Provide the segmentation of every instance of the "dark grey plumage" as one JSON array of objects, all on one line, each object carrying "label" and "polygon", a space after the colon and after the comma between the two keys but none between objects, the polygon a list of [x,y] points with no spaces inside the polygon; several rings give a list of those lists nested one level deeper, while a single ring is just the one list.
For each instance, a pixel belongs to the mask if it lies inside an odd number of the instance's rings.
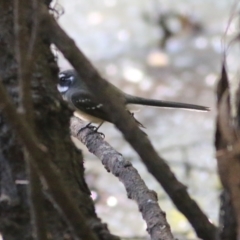
[{"label": "dark grey plumage", "polygon": [[[59,79],[58,90],[62,95],[64,100],[68,102],[72,108],[76,110],[79,117],[90,122],[97,123],[101,123],[105,121],[111,122],[108,116],[103,109],[101,103],[95,102],[92,92],[88,88],[84,82],[80,79],[75,70],[67,70],[59,73]],[[191,104],[150,99],[143,98],[127,94],[123,92],[119,89],[112,85],[122,95],[126,105],[126,111],[133,116],[127,109],[127,105],[130,104],[150,106],[166,108],[175,108],[192,110],[203,111],[209,111],[209,108],[207,107]],[[139,122],[135,119],[138,124],[142,126]]]}]

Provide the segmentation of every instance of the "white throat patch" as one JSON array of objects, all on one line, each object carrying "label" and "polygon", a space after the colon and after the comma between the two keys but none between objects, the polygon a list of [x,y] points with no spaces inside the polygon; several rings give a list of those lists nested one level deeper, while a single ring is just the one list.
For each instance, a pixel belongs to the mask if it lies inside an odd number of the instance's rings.
[{"label": "white throat patch", "polygon": [[58,83],[57,88],[60,93],[64,93],[64,92],[68,91],[69,87],[67,86],[60,86]]}]

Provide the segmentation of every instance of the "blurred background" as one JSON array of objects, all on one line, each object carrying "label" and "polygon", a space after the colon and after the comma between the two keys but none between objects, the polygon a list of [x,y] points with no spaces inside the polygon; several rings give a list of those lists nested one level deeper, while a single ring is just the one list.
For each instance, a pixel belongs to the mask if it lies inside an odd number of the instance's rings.
[{"label": "blurred background", "polygon": [[[146,128],[145,130],[156,150],[167,162],[180,181],[187,185],[190,194],[197,202],[212,222],[218,223],[219,194],[221,187],[217,174],[214,148],[215,110],[215,89],[221,67],[223,47],[223,36],[233,8],[233,1],[219,0],[204,1],[200,0],[95,0],[58,0],[54,6],[58,11],[63,13],[59,18],[60,24],[97,68],[105,78],[128,93],[151,98],[173,101],[179,101],[207,106],[211,108],[211,112],[206,113],[172,109],[142,108],[135,116]],[[127,198],[125,190],[122,185],[116,178],[106,171],[98,159],[84,150],[86,178],[95,200],[97,213],[108,225],[112,233],[125,237],[143,237],[147,236],[145,225],[135,203]],[[157,192],[160,206],[167,214],[167,218],[173,230],[190,238],[195,236],[190,226],[186,220],[176,209],[160,186],[148,172],[137,155],[126,142],[118,131],[111,124],[105,123],[101,129],[109,143],[136,167],[149,188]],[[58,52],[60,69],[64,70],[71,67],[67,61]],[[230,25],[229,34],[234,33],[236,25]],[[234,63],[235,57],[230,60]]]}]

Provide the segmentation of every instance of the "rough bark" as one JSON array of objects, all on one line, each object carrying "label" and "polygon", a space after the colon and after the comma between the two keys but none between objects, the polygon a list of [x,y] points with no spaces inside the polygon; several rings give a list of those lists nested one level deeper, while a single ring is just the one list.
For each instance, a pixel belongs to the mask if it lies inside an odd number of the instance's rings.
[{"label": "rough bark", "polygon": [[[136,202],[144,220],[145,220],[147,226],[147,230],[152,240],[174,240],[174,237],[172,233],[169,225],[166,219],[166,213],[162,211],[162,210],[158,202],[157,194],[152,190],[148,189],[145,183],[142,179],[138,172],[131,163],[131,162],[126,159],[118,152],[107,142],[103,140],[102,135],[92,129],[85,127],[85,123],[76,117],[71,118],[70,128],[72,136],[73,136],[82,142],[88,149],[88,150],[100,159],[106,170],[110,172],[118,178],[123,184],[126,190],[128,198],[136,201]],[[79,129],[83,129],[80,132]]]}]

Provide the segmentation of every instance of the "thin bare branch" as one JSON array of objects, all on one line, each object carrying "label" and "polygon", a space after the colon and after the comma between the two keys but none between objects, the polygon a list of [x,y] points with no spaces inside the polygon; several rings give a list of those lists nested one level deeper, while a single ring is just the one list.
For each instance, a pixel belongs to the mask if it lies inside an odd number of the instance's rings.
[{"label": "thin bare branch", "polygon": [[39,26],[39,18],[38,5],[38,1],[36,0],[32,0],[32,4],[33,14],[32,28],[30,40],[26,58],[27,64],[25,65],[31,64],[34,56],[35,48],[37,41]]},{"label": "thin bare branch", "polygon": [[47,236],[47,232],[45,215],[44,208],[44,201],[42,189],[42,184],[41,184],[37,170],[33,165],[31,158],[30,160],[31,157],[27,151],[24,152],[24,157],[27,163],[27,167],[29,179],[29,187],[28,185],[29,195],[30,201],[29,201],[31,212],[31,220],[33,228],[33,237],[37,239],[38,240],[44,240],[48,239]]},{"label": "thin bare branch", "polygon": [[[30,126],[34,129],[34,121],[33,117],[34,113],[33,108],[33,102],[31,92],[31,82],[32,68],[34,61],[32,61],[32,56],[34,49],[34,44],[36,39],[37,29],[38,15],[34,13],[37,13],[36,9],[37,1],[35,0],[33,2],[33,8],[34,8],[33,14],[34,18],[33,21],[32,34],[28,51],[26,51],[28,45],[26,29],[26,19],[22,16],[26,16],[26,7],[24,3],[19,4],[19,0],[14,0],[14,19],[15,41],[15,48],[16,58],[18,62],[18,72],[20,103],[20,111],[23,115],[23,116]],[[25,159],[28,172],[29,182],[28,188],[29,192],[30,204],[31,220],[33,228],[33,236],[38,240],[47,240],[47,232],[45,223],[44,212],[43,196],[42,192],[42,188],[38,174],[31,161],[27,150],[24,147],[24,159]]]},{"label": "thin bare branch", "polygon": [[[28,49],[28,51],[26,51],[28,45],[26,29],[26,25],[27,23],[25,18],[26,14],[26,4],[22,3],[20,5],[19,0],[14,0],[14,19],[15,41],[15,48],[16,58],[18,62],[18,72],[20,103],[20,109],[23,116],[30,126],[34,129],[34,117],[33,102],[31,92],[31,84],[32,70],[34,62],[32,58],[35,46],[38,28],[38,20],[37,1],[33,0],[32,4],[33,6],[33,19],[32,32]],[[33,237],[39,240],[47,240],[47,233],[44,215],[44,203],[41,183],[38,174],[31,161],[31,157],[25,147],[24,149],[24,159],[25,159],[28,172],[29,182],[28,188],[29,192],[30,204],[31,220],[33,228]]]},{"label": "thin bare branch", "polygon": [[59,49],[76,70],[79,75],[95,95],[97,101],[101,102],[105,106],[105,110],[109,115],[112,121],[123,134],[127,141],[129,142],[139,155],[148,169],[163,187],[179,210],[183,213],[192,225],[199,237],[208,240],[214,239],[216,235],[216,227],[209,221],[207,217],[202,211],[197,204],[189,195],[185,186],[178,181],[165,162],[156,152],[148,139],[136,125],[134,121],[129,116],[125,110],[121,97],[117,92],[112,89],[107,82],[103,80],[95,68],[91,64],[81,51],[77,47],[73,40],[63,31],[52,16],[50,16],[46,8],[42,5],[41,8],[43,23],[46,33],[50,36],[51,40]]}]

